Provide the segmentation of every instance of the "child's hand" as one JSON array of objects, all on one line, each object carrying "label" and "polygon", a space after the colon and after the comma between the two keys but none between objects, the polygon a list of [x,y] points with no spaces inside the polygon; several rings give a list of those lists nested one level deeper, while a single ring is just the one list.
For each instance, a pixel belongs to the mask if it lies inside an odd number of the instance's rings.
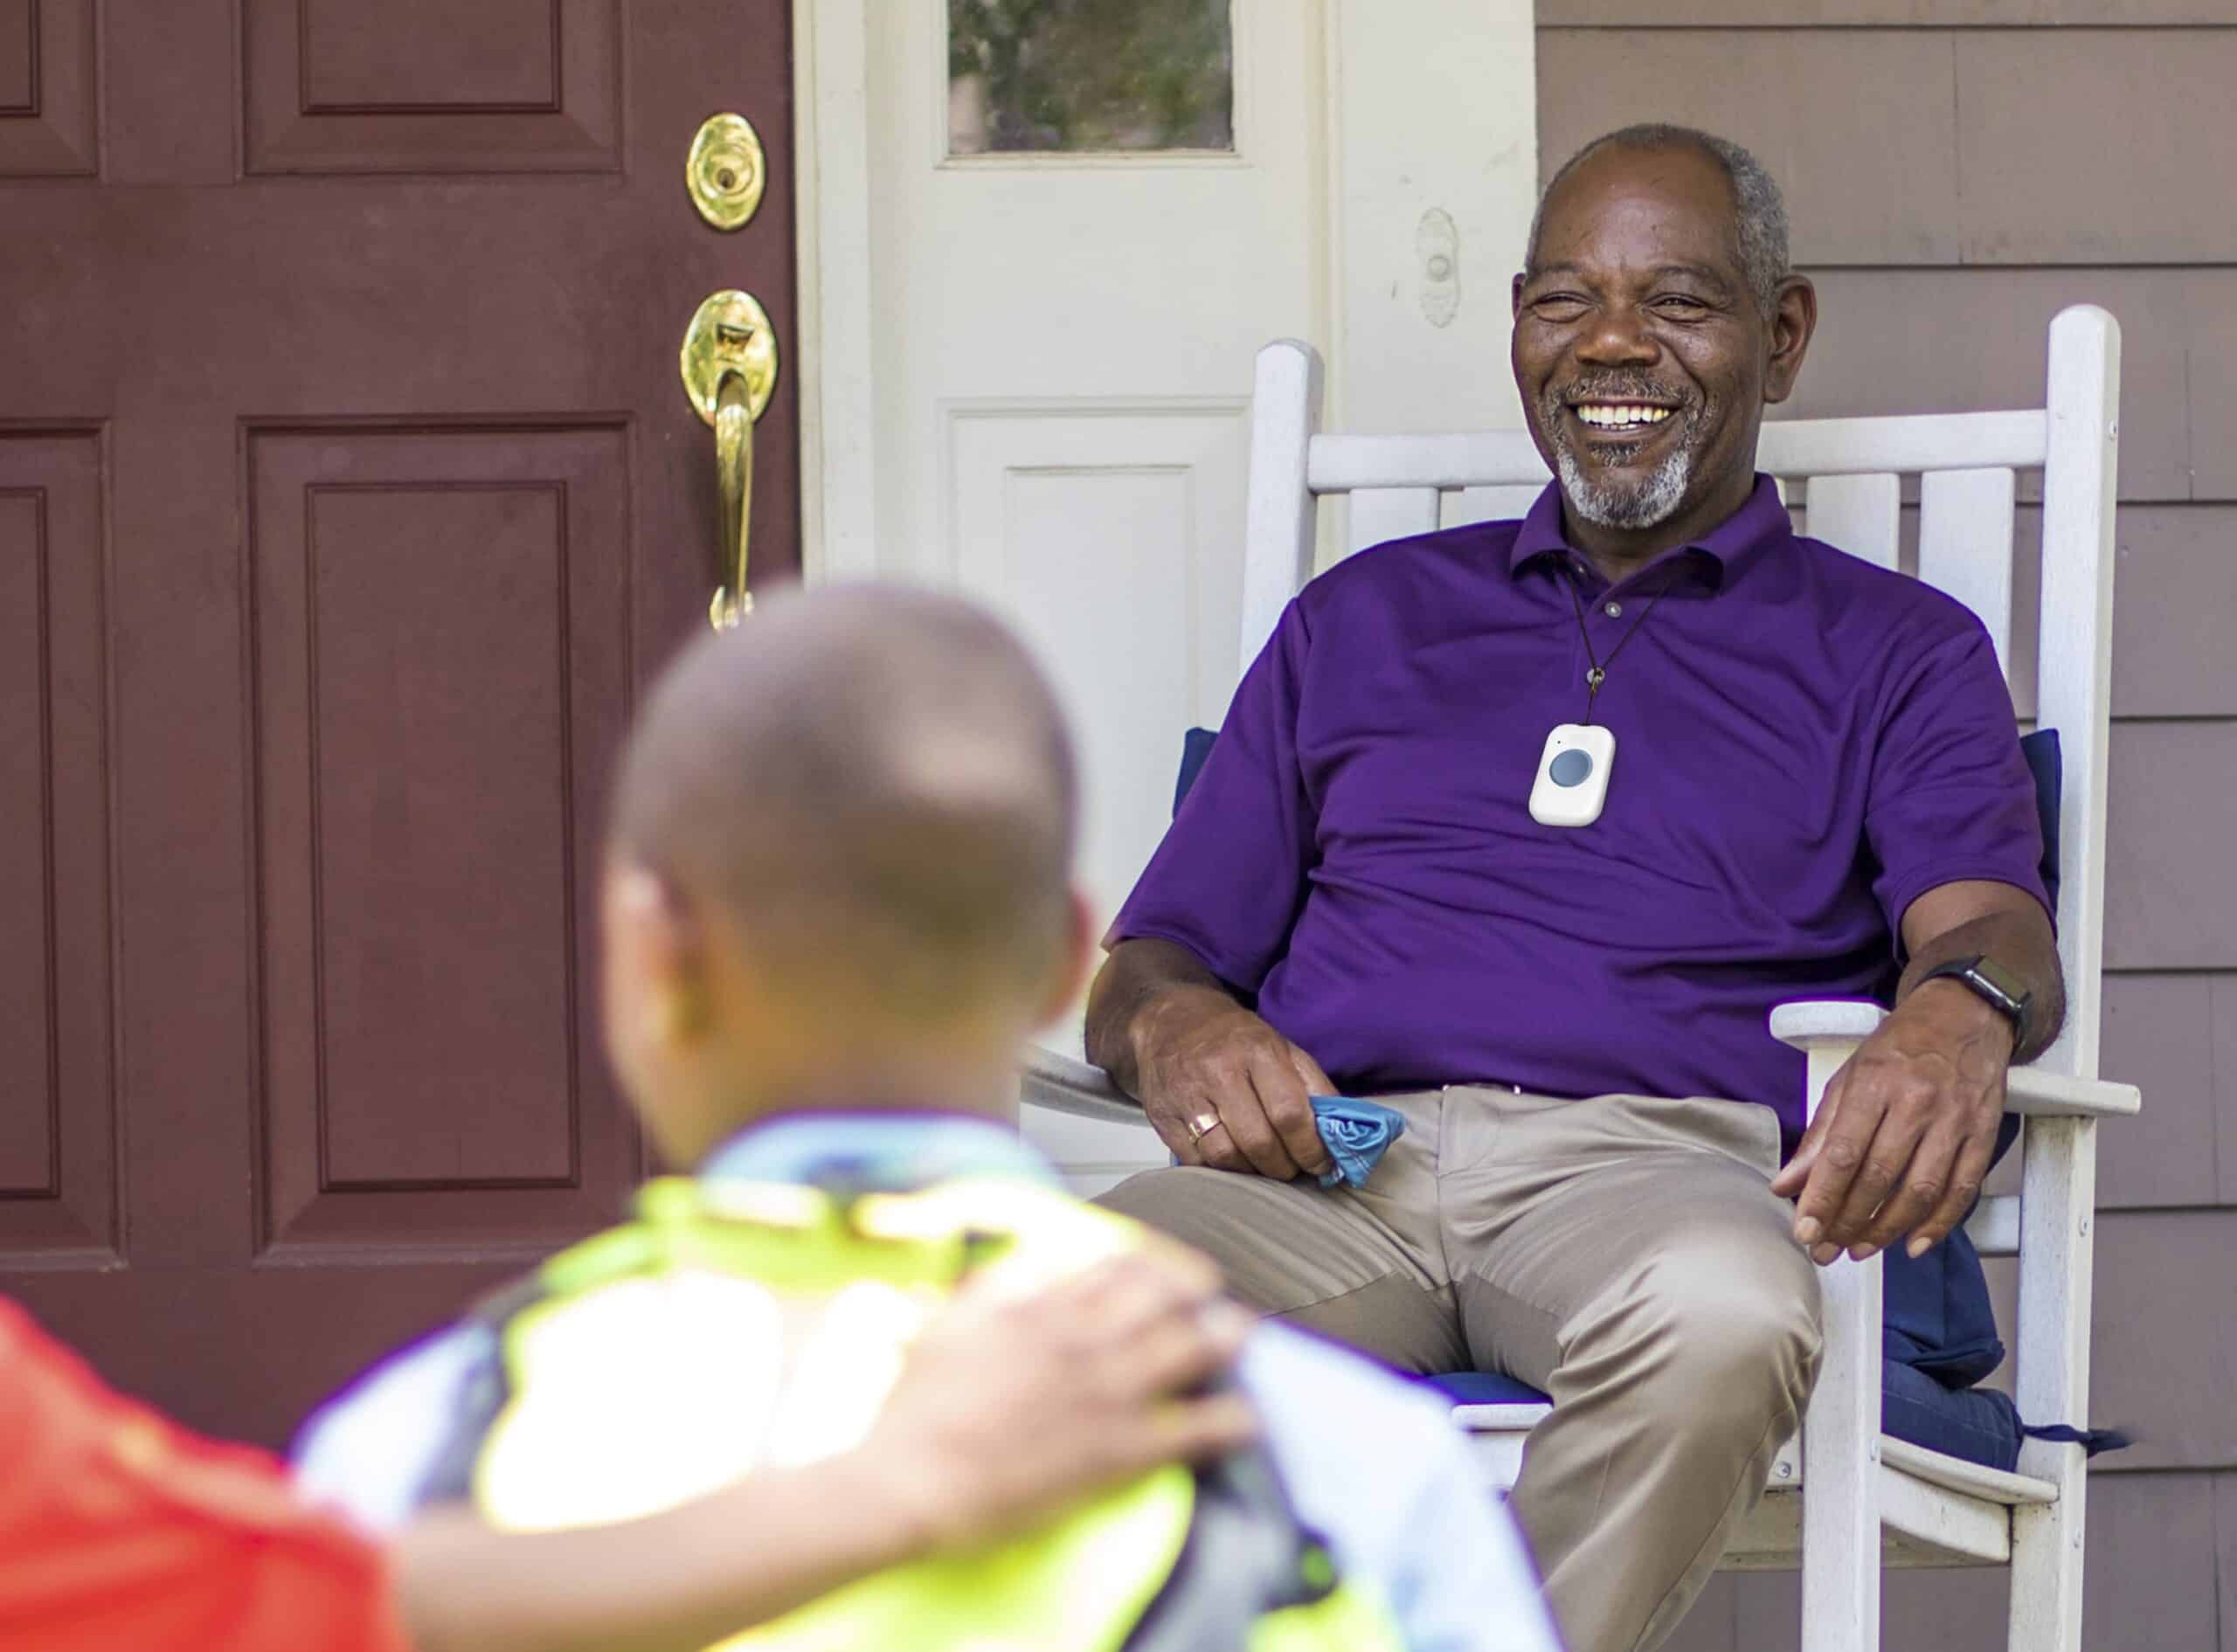
[{"label": "child's hand", "polygon": [[860,1452],[865,1465],[915,1510],[932,1547],[970,1547],[1002,1537],[1095,1491],[1167,1462],[1198,1460],[1240,1447],[1255,1434],[1255,1418],[1240,1394],[1200,1393],[1234,1363],[1249,1325],[1243,1311],[1220,1298],[1217,1272],[1196,1255],[1162,1245],[1156,1251],[1123,1257],[1021,1301],[967,1287],[915,1344],[897,1389]]}]

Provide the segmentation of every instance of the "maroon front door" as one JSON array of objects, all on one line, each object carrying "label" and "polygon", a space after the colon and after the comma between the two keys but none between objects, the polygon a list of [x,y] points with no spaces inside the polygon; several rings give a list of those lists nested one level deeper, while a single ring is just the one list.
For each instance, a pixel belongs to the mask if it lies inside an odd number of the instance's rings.
[{"label": "maroon front door", "polygon": [[[635,688],[705,616],[718,539],[712,437],[687,401],[675,363],[684,327],[708,293],[744,287],[767,307],[786,355],[776,398],[757,430],[752,545],[761,577],[798,563],[789,5],[772,0],[0,0],[0,1281],[109,1375],[207,1428],[276,1442],[338,1379],[509,1270],[616,1215],[641,1154],[599,1047],[592,900],[608,774]],[[748,117],[768,148],[768,194],[751,225],[728,234],[703,224],[685,188],[685,158],[702,120],[725,109]]]}]

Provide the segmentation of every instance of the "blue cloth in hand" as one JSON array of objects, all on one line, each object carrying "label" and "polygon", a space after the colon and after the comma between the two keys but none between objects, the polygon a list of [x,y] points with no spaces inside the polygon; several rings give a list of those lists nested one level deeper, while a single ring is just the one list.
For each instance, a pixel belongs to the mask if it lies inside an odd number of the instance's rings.
[{"label": "blue cloth in hand", "polygon": [[1396,1110],[1370,1101],[1316,1096],[1310,1097],[1319,1134],[1333,1165],[1318,1178],[1322,1187],[1332,1187],[1342,1184],[1356,1188],[1366,1184],[1386,1151],[1405,1130],[1405,1120]]}]

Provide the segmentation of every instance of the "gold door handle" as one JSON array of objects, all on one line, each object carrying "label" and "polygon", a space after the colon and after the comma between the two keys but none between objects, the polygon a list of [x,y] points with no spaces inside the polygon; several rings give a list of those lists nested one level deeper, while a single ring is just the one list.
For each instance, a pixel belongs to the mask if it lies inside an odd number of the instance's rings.
[{"label": "gold door handle", "polygon": [[718,582],[709,607],[710,624],[717,631],[734,628],[743,615],[751,611],[751,597],[746,583],[750,535],[754,419],[745,380],[741,373],[731,370],[721,376],[714,424],[722,529]]},{"label": "gold door handle", "polygon": [[710,623],[718,631],[732,628],[752,607],[747,581],[753,455],[752,427],[769,404],[778,376],[779,355],[773,329],[763,308],[746,292],[728,290],[711,294],[699,308],[686,332],[680,363],[686,391],[700,417],[714,429],[722,525],[715,591],[709,610]]}]

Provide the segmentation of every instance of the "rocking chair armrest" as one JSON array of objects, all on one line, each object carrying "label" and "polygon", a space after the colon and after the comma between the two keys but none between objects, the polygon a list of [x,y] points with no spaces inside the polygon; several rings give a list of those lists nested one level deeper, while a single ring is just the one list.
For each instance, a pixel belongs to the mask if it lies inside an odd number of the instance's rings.
[{"label": "rocking chair armrest", "polygon": [[1887,1012],[1876,1004],[1848,999],[1790,1001],[1774,1006],[1770,1018],[1770,1030],[1775,1038],[1799,1050],[1840,1042],[1857,1043],[1872,1034],[1886,1018]]},{"label": "rocking chair armrest", "polygon": [[[2140,1111],[2140,1093],[2135,1086],[2107,1081],[2075,1077],[2020,1065],[2008,1072],[2006,1110],[2026,1116],[2130,1116]],[[1772,1035],[1797,1048],[1829,1050],[1861,1042],[1885,1020],[1886,1012],[1876,1005],[1849,1000],[1796,1001],[1778,1006],[1770,1013]]]},{"label": "rocking chair armrest", "polygon": [[1117,1087],[1103,1069],[1036,1044],[1027,1047],[1021,1077],[1021,1104],[1100,1122],[1142,1126],[1147,1123],[1140,1106]]},{"label": "rocking chair armrest", "polygon": [[1805,1091],[1804,1123],[1814,1118],[1822,1090],[1829,1080],[1886,1018],[1887,1012],[1876,1004],[1854,1000],[1796,1000],[1774,1006],[1769,1020],[1772,1036],[1808,1055],[1811,1078]]},{"label": "rocking chair armrest", "polygon": [[2026,1067],[2016,1067],[2008,1071],[2006,1111],[2033,1117],[2065,1116],[2108,1117],[2136,1116],[2140,1110],[2140,1089],[2133,1085],[2102,1080],[2079,1078]]}]

